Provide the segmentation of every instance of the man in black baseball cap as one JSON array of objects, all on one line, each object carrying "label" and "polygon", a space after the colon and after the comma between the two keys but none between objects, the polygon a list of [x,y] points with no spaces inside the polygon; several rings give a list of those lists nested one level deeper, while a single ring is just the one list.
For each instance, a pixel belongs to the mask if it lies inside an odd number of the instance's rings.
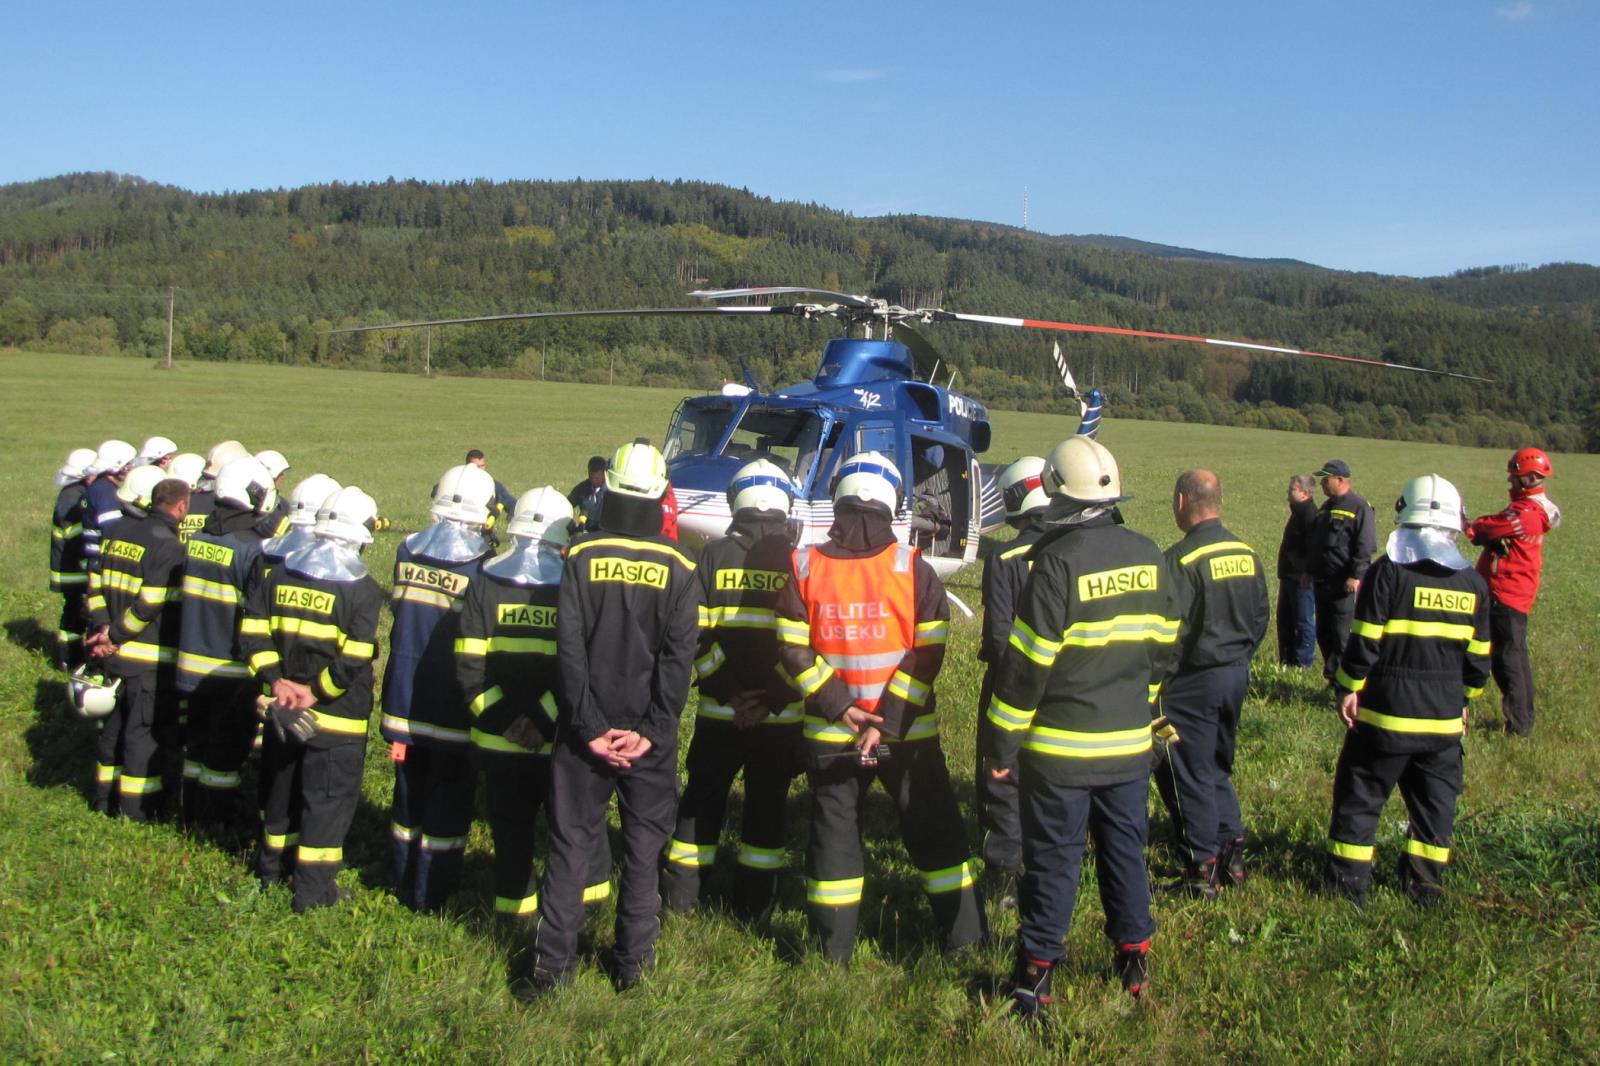
[{"label": "man in black baseball cap", "polygon": [[1317,642],[1324,658],[1324,675],[1331,680],[1351,628],[1356,593],[1376,550],[1374,513],[1367,501],[1351,489],[1351,467],[1343,460],[1331,459],[1313,475],[1319,478],[1326,500],[1316,516],[1309,547],[1309,567],[1315,589]]}]

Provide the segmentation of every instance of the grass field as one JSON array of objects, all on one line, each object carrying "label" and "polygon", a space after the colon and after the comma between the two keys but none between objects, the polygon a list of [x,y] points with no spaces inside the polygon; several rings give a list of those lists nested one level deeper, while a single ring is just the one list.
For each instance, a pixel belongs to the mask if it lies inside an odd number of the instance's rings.
[{"label": "grass field", "polygon": [[[0,1061],[617,1061],[957,1062],[1068,1061],[1600,1061],[1600,843],[1595,702],[1599,456],[1558,456],[1553,492],[1568,521],[1547,543],[1546,587],[1531,628],[1542,715],[1531,742],[1473,732],[1446,907],[1424,913],[1394,889],[1404,810],[1394,801],[1379,832],[1378,890],[1364,913],[1316,894],[1339,727],[1310,675],[1275,668],[1271,640],[1258,657],[1241,732],[1237,779],[1256,850],[1252,883],[1212,905],[1158,898],[1152,993],[1134,1005],[1110,979],[1099,906],[1089,870],[1048,1030],[1018,1030],[992,994],[1009,965],[1015,914],[995,915],[998,945],[952,964],[937,954],[915,875],[894,837],[887,798],[872,812],[863,942],[848,972],[803,953],[803,790],[795,788],[790,863],[773,929],[757,934],[713,912],[666,923],[656,976],[623,998],[590,966],[571,990],[529,1009],[505,991],[505,951],[489,921],[487,830],[475,826],[465,888],[445,918],[419,917],[398,906],[382,880],[389,768],[374,744],[345,874],[353,902],[297,919],[284,892],[257,890],[243,859],[168,828],[112,822],[88,811],[93,731],[71,716],[47,661],[58,601],[44,590],[52,472],[69,447],[161,433],[198,452],[224,436],[283,450],[295,464],[290,481],[318,469],[368,489],[397,526],[369,551],[373,571],[386,578],[400,535],[422,525],[433,478],[475,445],[512,490],[580,480],[586,458],[641,433],[659,439],[678,395],[665,391],[210,364],[158,372],[142,361],[0,353],[0,616],[7,637],[0,645]],[[1499,507],[1505,495],[1501,452],[1115,420],[1103,431],[1136,498],[1125,509],[1131,524],[1164,545],[1178,538],[1166,502],[1177,471],[1204,464],[1225,476],[1228,525],[1272,560],[1284,518],[1283,480],[1336,455],[1349,460],[1387,535],[1391,501],[1406,477],[1434,470],[1456,481],[1474,514]],[[977,689],[976,623],[957,622],[939,700],[947,754],[968,809]],[[1072,428],[1057,417],[998,414],[992,460],[1046,449]],[[1158,881],[1177,871],[1160,818],[1150,861]],[[977,604],[977,568],[952,580],[958,596]],[[610,913],[593,925],[596,953],[610,944]],[[1495,718],[1494,687],[1474,715]]]}]

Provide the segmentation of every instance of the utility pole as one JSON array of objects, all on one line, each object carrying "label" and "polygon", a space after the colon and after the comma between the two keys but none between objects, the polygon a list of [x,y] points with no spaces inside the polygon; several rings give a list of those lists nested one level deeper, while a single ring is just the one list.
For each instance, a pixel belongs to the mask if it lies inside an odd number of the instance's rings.
[{"label": "utility pole", "polygon": [[170,370],[172,365],[173,330],[175,291],[175,286],[169,286],[169,293],[164,368]]},{"label": "utility pole", "polygon": [[610,368],[608,381],[608,385],[614,385],[614,371],[615,357],[613,352],[610,357]]},{"label": "utility pole", "polygon": [[546,345],[541,344],[541,366],[540,381],[546,381]]},{"label": "utility pole", "polygon": [[432,327],[428,327],[425,331],[425,351],[424,355],[425,371],[425,376],[431,376],[431,336],[433,331]]}]

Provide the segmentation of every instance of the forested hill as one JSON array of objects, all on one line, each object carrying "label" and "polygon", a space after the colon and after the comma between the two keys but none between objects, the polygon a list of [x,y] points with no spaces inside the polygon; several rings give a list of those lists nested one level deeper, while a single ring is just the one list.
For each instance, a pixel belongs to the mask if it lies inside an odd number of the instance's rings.
[{"label": "forested hill", "polygon": [[[1118,338],[1062,337],[1080,379],[1104,386],[1114,414],[1500,446],[1536,441],[1562,450],[1600,448],[1600,268],[1576,264],[1468,269],[1450,277],[1418,279],[1330,271],[1287,260],[1252,260],[1109,237],[1052,237],[979,222],[905,216],[863,219],[812,204],[776,202],[739,189],[689,181],[374,183],[203,195],[113,174],[80,174],[0,187],[0,345],[155,356],[164,344],[167,287],[176,286],[177,358],[258,360],[419,369],[426,337],[417,332],[320,338],[328,326],[525,310],[684,305],[689,288],[799,283],[877,295],[905,305],[1083,322],[1258,341],[1474,373],[1497,379],[1489,386],[1276,357],[1255,358]],[[827,327],[792,321],[739,322],[637,318],[594,323],[453,327],[434,331],[427,351],[438,370],[701,387],[738,375],[741,358],[766,385],[809,379]],[[927,330],[966,390],[1001,408],[1065,407],[1049,361],[1052,335],[937,325]]]}]

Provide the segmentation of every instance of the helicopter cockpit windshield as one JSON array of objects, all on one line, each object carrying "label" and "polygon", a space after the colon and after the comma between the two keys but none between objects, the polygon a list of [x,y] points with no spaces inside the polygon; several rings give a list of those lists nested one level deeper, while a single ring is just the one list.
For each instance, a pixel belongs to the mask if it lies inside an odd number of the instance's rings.
[{"label": "helicopter cockpit windshield", "polygon": [[815,465],[822,433],[822,420],[814,409],[771,405],[743,397],[716,397],[685,400],[676,412],[662,452],[668,461],[701,456],[722,456],[738,460],[742,464],[760,458],[769,459],[788,472],[798,488],[803,490]]}]

